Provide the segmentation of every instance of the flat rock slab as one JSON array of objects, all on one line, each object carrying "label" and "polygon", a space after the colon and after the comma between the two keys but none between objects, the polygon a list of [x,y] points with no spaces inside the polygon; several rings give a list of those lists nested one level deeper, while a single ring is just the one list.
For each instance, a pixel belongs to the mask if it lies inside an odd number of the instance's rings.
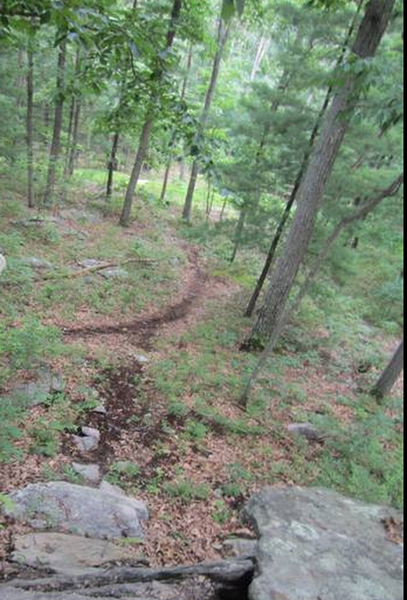
[{"label": "flat rock slab", "polygon": [[29,567],[46,569],[58,574],[71,575],[81,575],[93,572],[95,568],[118,562],[127,561],[130,557],[129,551],[108,541],[55,533],[35,533],[16,537],[15,542],[15,550],[11,557],[13,561]]},{"label": "flat rock slab", "polygon": [[388,540],[383,521],[390,518],[402,521],[402,515],[384,507],[364,505],[328,490],[295,488],[281,489],[268,488],[259,493],[248,503],[247,512],[259,533],[258,558],[260,574],[253,583],[250,590],[250,600],[403,600],[403,548]]},{"label": "flat rock slab", "polygon": [[8,397],[15,401],[20,403],[28,407],[34,407],[46,401],[51,395],[63,392],[65,387],[64,380],[60,374],[52,371],[49,367],[43,367],[37,371],[33,380],[19,383],[9,392]]},{"label": "flat rock slab", "polygon": [[6,514],[20,521],[27,522],[35,529],[80,535],[99,539],[144,538],[142,522],[149,518],[148,510],[144,503],[128,497],[120,490],[104,482],[98,489],[75,485],[64,482],[52,482],[43,484],[32,484],[21,490],[12,493],[8,496],[13,503],[12,508],[4,509]]}]

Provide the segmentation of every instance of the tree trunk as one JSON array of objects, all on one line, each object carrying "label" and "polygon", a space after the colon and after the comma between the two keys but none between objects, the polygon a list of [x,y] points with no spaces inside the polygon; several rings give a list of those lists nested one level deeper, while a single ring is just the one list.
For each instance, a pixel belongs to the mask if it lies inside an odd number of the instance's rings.
[{"label": "tree trunk", "polygon": [[56,97],[53,135],[49,160],[48,175],[45,196],[45,205],[51,205],[53,200],[57,176],[57,167],[61,152],[61,136],[63,121],[64,98],[65,82],[65,72],[67,45],[66,38],[61,44],[59,51],[57,72]]},{"label": "tree trunk", "polygon": [[127,190],[124,204],[121,216],[120,223],[121,227],[126,227],[129,225],[133,200],[146,156],[148,151],[150,137],[154,124],[154,118],[150,117],[145,123],[142,132],[139,144],[139,147],[135,163],[132,171],[130,181]]},{"label": "tree trunk", "polygon": [[168,187],[169,180],[172,164],[172,158],[171,156],[167,163],[164,176],[162,189],[160,197],[160,201],[164,203],[165,201],[166,196]]},{"label": "tree trunk", "polygon": [[382,400],[390,394],[402,373],[404,366],[404,339],[398,348],[389,364],[382,374],[372,391],[372,395],[379,400]]},{"label": "tree trunk", "polygon": [[246,202],[242,208],[240,214],[235,234],[235,241],[233,251],[230,260],[231,265],[235,261],[242,239],[247,214],[248,206]]},{"label": "tree trunk", "polygon": [[[253,329],[251,339],[255,343],[265,338],[270,338],[273,332],[278,328],[292,288],[312,237],[316,221],[327,185],[348,128],[357,101],[361,93],[362,76],[350,73],[341,90],[336,94],[320,136],[300,186],[298,194],[298,208],[289,234],[284,252],[277,264],[271,280],[265,304]],[[396,0],[370,0],[353,49],[354,54],[362,60],[374,56],[389,23]]]},{"label": "tree trunk", "polygon": [[82,99],[80,95],[76,99],[75,111],[73,127],[72,140],[68,165],[68,175],[71,177],[73,174],[75,169],[77,157],[77,152],[79,137],[79,133],[80,119],[82,107]]},{"label": "tree trunk", "polygon": [[[398,179],[367,203],[357,212],[342,219],[332,232],[310,270],[293,303],[283,314],[278,324],[272,333],[268,343],[261,356],[256,367],[251,375],[240,400],[246,406],[253,387],[264,368],[271,353],[275,350],[280,336],[291,318],[299,309],[303,300],[309,292],[310,285],[314,281],[329,253],[334,243],[338,238],[344,228],[358,221],[363,220],[385,199],[397,195],[404,183],[404,173]],[[245,342],[242,346],[243,350],[250,349]]]},{"label": "tree trunk", "polygon": [[[138,151],[127,190],[123,207],[119,223],[122,227],[128,227],[130,222],[131,212],[134,197],[142,169],[149,147],[149,143],[155,120],[155,110],[156,98],[152,98],[150,103],[151,105],[148,111],[146,120],[143,127]],[[182,9],[183,0],[174,0],[171,15],[169,28],[167,33],[165,50],[169,50],[173,46]],[[161,80],[164,74],[162,66],[156,74],[157,80]]]},{"label": "tree trunk", "polygon": [[120,139],[120,135],[117,131],[113,136],[111,153],[108,165],[108,175],[106,193],[106,200],[110,201],[112,196],[113,190],[113,184],[114,174],[117,169],[118,165],[117,160],[117,155],[119,144]]},{"label": "tree trunk", "polygon": [[[210,83],[207,91],[202,115],[201,116],[201,125],[204,128],[208,120],[215,93],[220,72],[221,64],[224,53],[231,31],[231,22],[225,27],[223,20],[220,18],[218,33],[218,49],[215,55]],[[192,216],[192,211],[193,199],[199,172],[199,163],[196,159],[193,165],[189,184],[183,211],[183,219],[190,221]]]},{"label": "tree trunk", "polygon": [[[258,280],[252,297],[245,313],[245,317],[252,317],[265,282],[275,259],[276,253],[282,237],[284,230],[296,201],[298,192],[303,178],[307,168],[308,163],[326,113],[330,104],[334,89],[331,85],[328,90],[310,137],[307,149],[304,155],[295,183],[285,210],[274,237],[262,272]],[[346,54],[353,37],[364,2],[364,0],[360,0],[357,11],[354,17],[346,37],[341,54],[336,64],[336,71],[340,68],[344,62]]]},{"label": "tree trunk", "polygon": [[35,205],[34,188],[34,150],[33,146],[34,140],[34,123],[33,119],[34,103],[34,51],[32,45],[32,40],[30,39],[28,43],[27,56],[27,77],[26,81],[27,85],[27,156],[27,195],[28,207],[32,209]]},{"label": "tree trunk", "polygon": [[[79,95],[74,91],[72,95],[70,110],[69,115],[68,134],[65,169],[64,174],[67,178],[70,174],[70,165],[72,153],[72,149],[74,142],[74,137],[75,121],[77,113],[77,107],[79,100]],[[81,64],[81,54],[79,48],[76,53],[74,73],[75,84],[78,79],[80,74]]]}]

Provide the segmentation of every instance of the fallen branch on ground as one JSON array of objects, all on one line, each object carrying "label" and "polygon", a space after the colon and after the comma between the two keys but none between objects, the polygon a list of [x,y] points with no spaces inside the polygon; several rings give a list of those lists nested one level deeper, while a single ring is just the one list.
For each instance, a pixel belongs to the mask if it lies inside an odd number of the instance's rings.
[{"label": "fallen branch on ground", "polygon": [[156,581],[167,581],[199,576],[207,577],[215,582],[223,584],[234,584],[252,576],[255,570],[254,559],[245,558],[240,560],[226,561],[215,563],[202,563],[195,566],[151,569],[145,568],[117,567],[104,571],[100,571],[93,574],[78,576],[58,576],[28,581],[15,581],[14,585],[19,588],[32,591],[53,592],[72,590],[82,590],[86,588],[99,588],[117,584],[146,583]]},{"label": "fallen branch on ground", "polygon": [[52,274],[37,278],[33,279],[36,281],[46,281],[62,279],[72,279],[77,278],[84,277],[90,274],[96,273],[107,269],[123,267],[129,264],[134,264],[132,263],[151,265],[157,262],[150,259],[137,258],[128,259],[117,263],[106,263],[99,265],[91,267],[86,268],[76,272],[64,274]]}]

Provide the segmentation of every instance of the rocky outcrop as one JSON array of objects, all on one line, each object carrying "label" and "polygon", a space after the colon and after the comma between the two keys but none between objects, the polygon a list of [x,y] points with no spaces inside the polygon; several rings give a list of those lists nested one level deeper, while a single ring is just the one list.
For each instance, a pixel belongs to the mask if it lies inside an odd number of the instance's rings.
[{"label": "rocky outcrop", "polygon": [[26,522],[36,529],[76,534],[88,537],[106,539],[127,538],[144,538],[142,523],[149,518],[148,510],[144,503],[128,497],[119,489],[104,482],[97,489],[75,485],[64,482],[54,482],[43,484],[34,484],[9,495],[13,507],[6,509],[6,514],[18,520]]},{"label": "rocky outcrop", "polygon": [[295,488],[281,489],[268,488],[257,495],[247,505],[247,513],[256,528],[260,539],[257,552],[259,575],[254,581],[250,589],[250,600],[403,600],[403,549],[387,537],[384,522],[389,519],[396,521],[402,518],[400,513],[382,507],[365,505],[328,490]]}]

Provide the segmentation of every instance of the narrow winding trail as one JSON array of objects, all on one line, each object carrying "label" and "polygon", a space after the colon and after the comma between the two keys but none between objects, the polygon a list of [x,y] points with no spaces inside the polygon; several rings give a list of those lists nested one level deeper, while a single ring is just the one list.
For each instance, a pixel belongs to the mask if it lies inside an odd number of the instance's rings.
[{"label": "narrow winding trail", "polygon": [[88,324],[80,327],[62,326],[63,336],[69,340],[84,339],[99,336],[124,336],[130,338],[133,345],[148,350],[154,349],[154,339],[158,336],[174,332],[179,333],[185,330],[192,321],[199,320],[203,317],[208,302],[217,298],[223,298],[233,291],[230,283],[219,278],[212,277],[207,273],[202,264],[198,249],[193,247],[187,249],[188,255],[188,265],[185,270],[182,289],[177,300],[167,308],[161,311],[146,314],[131,321],[112,323]]}]

